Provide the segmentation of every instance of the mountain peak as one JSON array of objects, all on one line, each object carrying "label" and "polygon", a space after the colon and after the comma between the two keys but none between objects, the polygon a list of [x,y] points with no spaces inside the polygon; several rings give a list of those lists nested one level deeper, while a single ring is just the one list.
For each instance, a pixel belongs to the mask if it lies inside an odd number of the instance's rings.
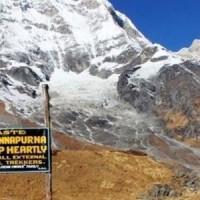
[{"label": "mountain peak", "polygon": [[192,60],[200,61],[200,55],[199,57],[200,51],[200,41],[199,39],[195,39],[192,43],[190,47],[186,48],[183,48],[176,53],[181,56],[187,60],[187,59]]},{"label": "mountain peak", "polygon": [[[16,52],[24,54],[24,58],[32,52],[37,52],[37,55],[33,54],[29,60],[29,65],[35,65],[36,62],[42,62],[45,60],[40,58],[41,54],[46,56],[45,63],[48,59],[48,65],[51,66],[79,72],[91,66],[97,67],[103,65],[106,59],[109,65],[116,66],[118,55],[124,53],[128,52],[133,56],[137,54],[145,45],[149,43],[147,40],[125,16],[115,11],[107,1],[103,0],[96,0],[78,1],[72,0],[68,1],[60,0],[49,1],[45,0],[41,1],[18,1],[11,0],[1,2],[1,9],[3,10],[2,25],[4,31],[1,31],[2,45],[2,49],[1,54],[6,62],[5,52],[9,53],[12,58],[13,56],[13,61],[22,62],[17,59]],[[73,60],[77,60],[75,63]]]}]

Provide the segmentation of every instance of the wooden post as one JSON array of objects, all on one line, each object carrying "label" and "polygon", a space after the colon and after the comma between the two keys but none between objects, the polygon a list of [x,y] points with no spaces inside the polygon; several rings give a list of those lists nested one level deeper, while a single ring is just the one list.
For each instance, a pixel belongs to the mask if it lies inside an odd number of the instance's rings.
[{"label": "wooden post", "polygon": [[[49,100],[50,102],[49,91],[48,93],[49,88],[48,84],[43,84],[42,87],[44,98],[44,106],[45,110],[44,115],[44,120],[46,127],[48,127],[50,131],[50,135],[51,133],[51,126],[50,128],[51,124],[50,111],[50,105]],[[46,200],[52,200],[52,176],[51,172],[46,175]],[[51,153],[51,148],[50,151]],[[51,140],[51,137],[50,138]]]}]

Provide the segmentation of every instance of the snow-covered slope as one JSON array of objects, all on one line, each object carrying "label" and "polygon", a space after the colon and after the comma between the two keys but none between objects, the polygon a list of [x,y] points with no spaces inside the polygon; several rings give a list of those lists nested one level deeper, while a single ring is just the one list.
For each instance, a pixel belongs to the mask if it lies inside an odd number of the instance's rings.
[{"label": "snow-covered slope", "polygon": [[[128,18],[113,9],[111,5],[108,1],[100,0],[81,0],[77,1],[71,0],[67,1],[63,0],[4,0],[0,2],[0,56],[2,87],[1,91],[3,94],[0,98],[5,101],[9,102],[15,111],[19,110],[19,113],[27,114],[35,110],[35,99],[40,93],[37,88],[40,82],[50,80],[53,71],[59,68],[68,71],[81,72],[86,69],[93,75],[97,75],[105,79],[115,72],[119,73],[121,68],[140,52],[144,46],[150,43],[135,27]],[[28,81],[23,79],[28,76]]]},{"label": "snow-covered slope", "polygon": [[[48,68],[64,68],[62,69],[81,72],[86,68],[92,67],[98,70],[106,68],[112,71],[117,67],[118,62],[126,62],[118,56],[123,53],[132,56],[136,55],[145,46],[149,43],[146,38],[142,35],[126,17],[115,11],[107,1],[87,0],[74,1],[72,0],[67,1],[63,0],[20,0],[9,0],[7,1],[1,1],[0,7],[1,11],[1,53],[4,60],[9,56],[9,61],[31,66],[44,65],[48,65]],[[20,55],[24,55],[23,60],[20,60]],[[16,63],[12,63],[13,67]]]},{"label": "snow-covered slope", "polygon": [[[155,76],[164,65],[171,64],[178,64],[182,62],[183,60],[178,56],[176,56],[172,53],[168,51],[163,47],[157,44],[149,46],[148,46],[145,48],[153,49],[155,48],[156,50],[154,54],[150,57],[149,57],[147,61],[143,63],[141,63],[142,65],[133,75],[132,79],[140,78],[147,79],[151,77],[151,76]],[[137,67],[139,67],[138,65]],[[141,53],[142,55],[142,52]]]}]

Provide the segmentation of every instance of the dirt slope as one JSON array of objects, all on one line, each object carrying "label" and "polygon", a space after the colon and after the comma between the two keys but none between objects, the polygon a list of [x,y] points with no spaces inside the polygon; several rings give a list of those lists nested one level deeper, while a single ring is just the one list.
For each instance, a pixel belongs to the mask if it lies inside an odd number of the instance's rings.
[{"label": "dirt slope", "polygon": [[[152,184],[159,183],[168,183],[172,177],[172,172],[168,169],[160,164],[145,156],[132,155],[127,153],[104,150],[68,150],[64,151],[60,151],[53,156],[53,199],[56,200],[104,200],[125,200],[136,199],[136,196],[140,193],[147,190]],[[7,174],[9,175],[2,174],[0,177],[0,182],[2,183],[0,193],[0,199],[33,200],[45,200],[45,175],[41,174]]]}]

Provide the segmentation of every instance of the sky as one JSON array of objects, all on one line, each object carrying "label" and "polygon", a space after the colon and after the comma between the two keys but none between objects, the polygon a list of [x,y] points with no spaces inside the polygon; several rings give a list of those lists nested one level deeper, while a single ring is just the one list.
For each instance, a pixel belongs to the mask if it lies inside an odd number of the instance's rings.
[{"label": "sky", "polygon": [[150,41],[154,43],[158,43],[171,50],[176,51],[184,47],[189,47],[194,39],[200,39],[200,0],[109,0],[112,4],[115,9],[121,12],[130,18],[134,24]]}]

